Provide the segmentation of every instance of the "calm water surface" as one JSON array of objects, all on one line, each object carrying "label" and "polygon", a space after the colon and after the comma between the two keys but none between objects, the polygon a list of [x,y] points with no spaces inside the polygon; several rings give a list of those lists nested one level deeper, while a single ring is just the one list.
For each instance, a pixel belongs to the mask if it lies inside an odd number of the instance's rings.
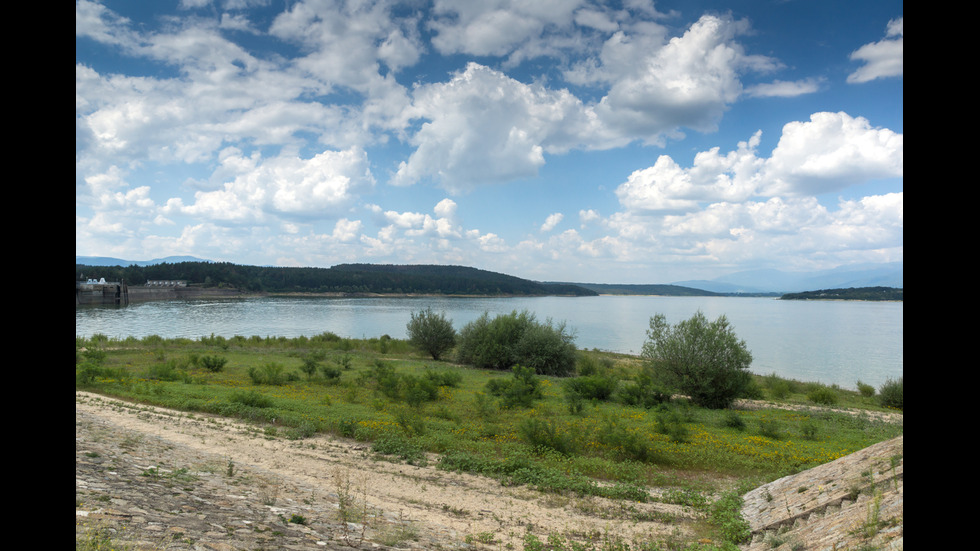
[{"label": "calm water surface", "polygon": [[312,336],[329,331],[345,337],[368,338],[386,335],[404,339],[411,313],[429,307],[446,315],[457,329],[488,311],[492,316],[527,309],[541,321],[563,322],[575,333],[577,347],[638,354],[646,338],[650,317],[662,312],[672,324],[689,318],[700,309],[711,321],[724,314],[754,356],[750,371],[855,388],[857,379],[876,386],[903,375],[903,302],[812,301],[782,301],[769,298],[600,296],[596,297],[473,298],[263,298],[149,302],[120,307],[76,307],[76,336],[88,337],[98,332],[116,338],[149,336],[200,338],[213,334],[223,336]]}]

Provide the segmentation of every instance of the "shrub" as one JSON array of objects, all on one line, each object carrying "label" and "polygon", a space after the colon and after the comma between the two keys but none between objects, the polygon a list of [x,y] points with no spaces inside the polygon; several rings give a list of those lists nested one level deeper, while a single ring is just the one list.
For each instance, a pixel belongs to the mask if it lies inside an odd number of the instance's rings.
[{"label": "shrub", "polygon": [[577,358],[576,369],[579,376],[587,376],[608,373],[612,367],[613,363],[611,359],[606,357],[598,358],[591,354],[583,353]]},{"label": "shrub", "polygon": [[500,397],[504,407],[508,408],[517,407],[530,407],[534,400],[543,398],[543,393],[540,387],[540,381],[535,375],[533,370],[516,364],[513,368],[513,379],[491,379],[486,386],[487,392],[492,395]]},{"label": "shrub", "polygon": [[421,377],[416,377],[412,375],[402,375],[400,383],[400,394],[406,402],[415,407],[421,406],[424,402],[435,401],[438,397],[438,386],[431,378]]},{"label": "shrub", "polygon": [[684,423],[682,416],[675,410],[668,410],[659,412],[657,419],[657,431],[668,436],[675,442],[688,442],[690,433],[688,428]]},{"label": "shrub", "polygon": [[456,332],[452,325],[451,320],[446,319],[443,314],[435,314],[428,308],[417,313],[411,313],[411,320],[406,327],[410,344],[431,355],[434,360],[439,360],[442,355],[454,347],[456,339]]},{"label": "shrub", "polygon": [[655,453],[648,439],[642,431],[636,431],[624,426],[614,417],[607,417],[604,421],[598,437],[599,441],[620,459],[646,462],[655,459]]},{"label": "shrub", "polygon": [[873,397],[875,393],[875,389],[872,385],[864,383],[859,380],[856,385],[860,394],[864,397],[868,398]]},{"label": "shrub", "polygon": [[254,390],[250,390],[246,391],[238,391],[234,393],[229,397],[229,401],[251,407],[262,408],[267,408],[271,407],[275,404],[272,399]]},{"label": "shrub", "polygon": [[752,358],[743,341],[738,339],[725,316],[720,316],[715,322],[709,322],[699,310],[693,317],[672,327],[668,324],[664,315],[658,314],[651,318],[648,339],[643,346],[642,355],[648,362],[654,377],[666,386],[689,396],[695,404],[714,409],[728,408],[738,396],[743,395],[751,379],[748,371]]},{"label": "shrub", "polygon": [[725,493],[711,505],[710,515],[712,519],[719,527],[723,540],[732,544],[738,544],[746,542],[751,536],[751,528],[748,522],[742,517],[741,512],[743,501],[738,491],[734,490]]},{"label": "shrub", "polygon": [[325,358],[325,353],[320,350],[316,350],[305,355],[302,359],[303,363],[300,369],[307,375],[308,379],[311,379],[316,373],[320,366],[320,362]]},{"label": "shrub", "polygon": [[486,312],[477,319],[463,327],[457,340],[457,361],[481,368],[505,370],[519,364],[529,367],[538,374],[564,376],[574,372],[576,358],[573,337],[567,330],[564,324],[540,323],[535,320],[534,316],[525,310],[519,313],[515,311],[508,315],[499,315],[492,320]]},{"label": "shrub", "polygon": [[453,388],[458,387],[462,380],[462,374],[457,371],[448,369],[431,369],[427,368],[423,373],[423,377],[433,382],[436,386],[443,387],[449,387]]},{"label": "shrub", "polygon": [[569,376],[575,373],[576,352],[573,342],[573,336],[568,332],[565,323],[553,324],[550,320],[544,324],[531,323],[524,331],[514,346],[514,353],[519,363],[534,370],[537,374],[557,376]]},{"label": "shrub", "polygon": [[219,356],[205,355],[200,358],[199,361],[202,366],[209,371],[214,372],[218,372],[222,371],[228,360],[224,357]]},{"label": "shrub", "polygon": [[377,439],[372,445],[372,449],[376,454],[394,456],[411,465],[420,466],[424,466],[428,463],[425,451],[421,445],[415,441],[407,437],[399,435],[384,435]]},{"label": "shrub", "polygon": [[879,388],[879,402],[881,406],[903,410],[903,377],[899,377],[897,380],[889,379]]},{"label": "shrub", "polygon": [[607,401],[611,398],[617,387],[617,381],[613,377],[598,375],[592,375],[588,376],[582,376],[566,380],[564,386],[566,394],[570,396],[574,395],[587,400]]},{"label": "shrub", "polygon": [[726,427],[735,429],[740,431],[745,429],[746,423],[742,416],[736,410],[727,410],[725,417],[722,422],[722,425]]},{"label": "shrub", "polygon": [[809,400],[817,404],[830,406],[838,404],[839,396],[832,388],[821,386],[810,391],[807,396]]},{"label": "shrub", "polygon": [[790,394],[791,390],[790,382],[780,378],[779,378],[774,374],[767,377],[767,385],[770,398],[779,400],[784,399]]},{"label": "shrub", "polygon": [[319,368],[321,373],[328,381],[333,382],[337,382],[340,378],[342,373],[341,369],[326,365],[320,365]]},{"label": "shrub", "polygon": [[811,418],[807,418],[800,424],[800,432],[803,438],[807,440],[816,440],[818,429],[817,425]]},{"label": "shrub", "polygon": [[186,379],[185,374],[179,365],[173,360],[169,360],[159,364],[151,365],[147,371],[146,378],[155,380],[171,382]]},{"label": "shrub", "polygon": [[579,447],[572,433],[557,426],[553,423],[534,417],[530,417],[521,422],[519,426],[519,432],[524,440],[529,444],[533,446],[547,447],[563,455],[570,456],[576,453]]},{"label": "shrub", "polygon": [[643,407],[647,409],[663,404],[669,403],[671,399],[671,394],[653,382],[652,378],[645,373],[638,376],[635,380],[627,382],[619,386],[615,394],[615,400],[625,405]]},{"label": "shrub", "polygon": [[772,419],[764,419],[759,419],[759,431],[762,436],[775,440],[781,439],[781,430],[778,422]]},{"label": "shrub", "polygon": [[257,368],[253,366],[248,369],[248,375],[254,384],[283,385],[287,380],[284,367],[280,364],[275,362],[268,362]]}]

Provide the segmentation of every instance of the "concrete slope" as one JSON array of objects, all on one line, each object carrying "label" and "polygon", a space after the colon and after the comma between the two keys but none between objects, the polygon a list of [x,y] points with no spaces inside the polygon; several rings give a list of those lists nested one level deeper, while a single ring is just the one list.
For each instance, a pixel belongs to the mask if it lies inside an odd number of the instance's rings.
[{"label": "concrete slope", "polygon": [[903,435],[893,439],[869,447],[824,465],[773,481],[745,494],[742,512],[753,533],[752,543],[741,546],[744,551],[834,550],[857,549],[903,549],[903,472],[904,468]]}]

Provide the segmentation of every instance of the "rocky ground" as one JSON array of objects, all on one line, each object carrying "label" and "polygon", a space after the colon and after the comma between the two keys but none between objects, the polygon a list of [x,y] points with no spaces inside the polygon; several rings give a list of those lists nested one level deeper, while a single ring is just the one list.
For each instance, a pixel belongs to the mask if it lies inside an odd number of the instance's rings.
[{"label": "rocky ground", "polygon": [[[442,549],[522,549],[528,533],[545,542],[551,533],[591,542],[615,535],[627,541],[678,541],[692,537],[699,512],[666,503],[626,504],[606,500],[545,495],[480,477],[379,460],[361,443],[322,436],[295,441],[270,437],[251,426],[221,419],[138,406],[76,391],[76,543],[89,543],[88,550],[111,540],[117,549],[159,550]],[[744,549],[902,549],[902,441],[901,437],[814,469],[770,483],[746,494],[743,512],[756,536]]]}]

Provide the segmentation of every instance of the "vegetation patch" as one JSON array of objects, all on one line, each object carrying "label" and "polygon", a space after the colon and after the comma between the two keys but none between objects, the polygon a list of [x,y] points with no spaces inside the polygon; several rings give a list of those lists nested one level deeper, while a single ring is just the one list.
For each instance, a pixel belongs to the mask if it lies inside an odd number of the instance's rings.
[{"label": "vegetation patch", "polygon": [[[627,504],[652,500],[650,488],[657,485],[663,498],[714,506],[707,522],[728,541],[738,541],[745,531],[735,515],[737,495],[727,495],[733,481],[758,483],[822,464],[902,433],[902,425],[875,415],[847,413],[843,407],[885,413],[901,407],[901,378],[874,394],[835,388],[835,410],[823,408],[809,397],[813,385],[735,369],[736,387],[803,408],[739,408],[740,394],[717,401],[679,398],[670,378],[657,371],[665,358],[651,353],[638,357],[571,349],[571,364],[558,370],[563,377],[519,362],[504,368],[457,363],[461,340],[438,361],[427,351],[400,339],[347,339],[328,332],[310,337],[203,337],[199,339],[113,339],[102,336],[76,339],[76,388],[133,401],[191,412],[209,412],[250,422],[264,437],[301,439],[324,432],[367,443],[377,458],[488,476],[503,485],[522,485],[560,498],[600,496]],[[342,513],[353,522],[361,508],[350,480],[337,480],[345,498]],[[517,329],[534,318],[514,313],[498,329]],[[221,369],[211,369],[201,359],[220,356]]]}]

